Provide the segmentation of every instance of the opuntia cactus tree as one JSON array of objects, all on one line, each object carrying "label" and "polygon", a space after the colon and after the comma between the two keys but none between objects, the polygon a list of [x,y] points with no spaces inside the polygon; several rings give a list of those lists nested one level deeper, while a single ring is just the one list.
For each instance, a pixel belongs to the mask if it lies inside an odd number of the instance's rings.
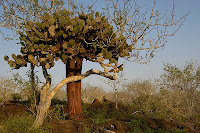
[{"label": "opuntia cactus tree", "polygon": [[[41,22],[37,22],[27,21],[26,26],[26,30],[24,33],[20,32],[21,55],[12,54],[12,60],[9,60],[8,56],[3,57],[8,63],[12,67],[16,69],[22,67],[27,66],[27,63],[31,63],[35,66],[42,67],[43,73],[46,80],[46,84],[41,90],[41,100],[38,108],[36,120],[35,125],[39,125],[43,122],[44,116],[46,112],[50,105],[52,99],[56,92],[66,84],[75,81],[79,81],[79,82],[68,84],[69,116],[71,118],[80,119],[82,118],[81,95],[81,89],[80,80],[85,77],[91,74],[98,74],[106,77],[112,79],[116,79],[116,73],[122,70],[122,65],[118,64],[118,57],[130,56],[130,52],[132,52],[132,47],[128,45],[125,38],[121,35],[117,36],[114,30],[113,31],[113,26],[109,24],[108,19],[104,16],[99,14],[98,12],[89,14],[80,13],[79,16],[71,18],[70,12],[64,9],[53,13],[53,15],[46,13],[42,16]],[[59,59],[66,64],[67,68],[67,78],[59,83],[51,92],[48,92],[50,88],[51,84],[51,77],[48,73],[48,69],[51,69],[54,65]],[[104,73],[96,70],[91,70],[81,75],[82,65],[83,59],[99,63],[104,69]],[[75,103],[75,107],[73,106]]]},{"label": "opuntia cactus tree", "polygon": [[[155,1],[150,14],[145,13],[141,14],[135,1],[127,0],[121,2],[112,0],[107,2],[104,13],[94,12],[89,6],[89,10],[86,14],[83,12],[75,13],[76,1],[70,0],[68,2],[69,6],[68,10],[61,8],[55,8],[51,10],[37,13],[35,12],[39,17],[33,21],[18,21],[21,22],[18,27],[23,27],[23,30],[19,30],[21,49],[21,54],[19,55],[12,54],[12,59],[11,61],[7,55],[4,58],[12,68],[18,69],[22,67],[26,67],[29,62],[35,67],[41,67],[44,76],[46,80],[46,84],[40,89],[40,102],[37,109],[37,115],[34,124],[35,127],[42,125],[46,113],[51,104],[51,100],[60,88],[67,84],[68,99],[69,107],[69,119],[82,119],[81,92],[81,79],[82,79],[92,74],[97,74],[108,78],[114,81],[117,77],[117,73],[123,70],[123,65],[119,63],[119,58],[123,58],[129,61],[133,61],[138,63],[147,62],[154,56],[153,53],[160,50],[166,43],[167,37],[172,36],[181,26],[185,19],[186,15],[174,22],[174,10],[173,8],[171,16],[166,18],[155,10]],[[51,76],[48,72],[59,59],[66,65],[66,78],[59,83],[58,83],[56,87],[50,90],[51,84]],[[104,71],[94,70],[92,69],[82,74],[81,73],[83,59],[98,63],[100,64]],[[167,28],[179,24],[180,24],[172,33],[167,32]],[[50,9],[48,3],[44,3],[45,9]],[[26,10],[21,10],[32,15],[32,13]],[[17,16],[16,19],[21,18]],[[70,9],[70,3],[72,4]],[[110,10],[110,5],[112,5]]]}]

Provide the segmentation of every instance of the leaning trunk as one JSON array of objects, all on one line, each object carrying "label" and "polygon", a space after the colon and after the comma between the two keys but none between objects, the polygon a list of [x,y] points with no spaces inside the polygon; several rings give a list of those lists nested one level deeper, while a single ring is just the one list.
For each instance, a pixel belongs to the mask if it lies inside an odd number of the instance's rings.
[{"label": "leaning trunk", "polygon": [[[42,126],[43,122],[44,122],[45,116],[47,112],[47,110],[48,110],[50,106],[49,102],[45,103],[40,102],[38,108],[37,109],[37,113],[36,118],[34,122],[33,127],[38,127]],[[51,104],[51,99],[50,102]]]},{"label": "leaning trunk", "polygon": [[48,89],[49,91],[50,86],[50,82],[48,82],[42,89],[40,92],[40,100],[39,104],[37,108],[37,113],[36,118],[34,122],[33,127],[38,127],[42,126],[43,122],[44,122],[45,116],[51,104],[51,101],[53,97],[50,97],[47,93]]},{"label": "leaning trunk", "polygon": [[[67,84],[68,103],[69,117],[69,119],[81,120],[83,117],[82,107],[81,92],[81,81],[75,81],[77,82],[72,82]],[[74,59],[68,60],[68,61],[66,65],[66,76],[67,78],[73,76],[80,75],[81,73],[82,67],[82,63],[83,59],[77,58],[78,59]]]}]

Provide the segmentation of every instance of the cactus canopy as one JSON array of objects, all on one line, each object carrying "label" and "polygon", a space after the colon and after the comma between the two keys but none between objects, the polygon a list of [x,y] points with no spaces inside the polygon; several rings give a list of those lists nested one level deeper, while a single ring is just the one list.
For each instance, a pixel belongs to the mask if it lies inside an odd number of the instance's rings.
[{"label": "cactus canopy", "polygon": [[31,63],[37,66],[45,66],[47,70],[54,66],[54,62],[60,59],[64,63],[73,58],[79,57],[80,58],[84,58],[91,61],[101,63],[105,61],[103,60],[108,60],[109,64],[114,64],[112,65],[107,65],[107,67],[114,67],[110,72],[123,70],[122,66],[119,68],[115,65],[118,65],[118,57],[130,56],[131,48],[127,43],[125,37],[122,35],[116,35],[112,25],[110,25],[108,19],[102,15],[98,12],[89,14],[80,13],[79,15],[72,18],[72,14],[68,11],[64,9],[65,10],[60,10],[51,14],[45,13],[41,18],[41,22],[35,22],[29,21],[25,24],[26,30],[24,33],[20,32],[20,37],[21,51],[22,55],[12,55],[13,60],[9,60],[8,56],[3,57],[8,63],[12,67],[16,69],[27,65],[27,63]]}]

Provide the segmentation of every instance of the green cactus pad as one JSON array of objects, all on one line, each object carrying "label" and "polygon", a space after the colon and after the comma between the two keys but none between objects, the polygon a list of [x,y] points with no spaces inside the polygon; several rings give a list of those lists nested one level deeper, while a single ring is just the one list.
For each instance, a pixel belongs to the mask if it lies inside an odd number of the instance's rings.
[{"label": "green cactus pad", "polygon": [[117,69],[116,72],[119,73],[119,69]]},{"label": "green cactus pad", "polygon": [[101,17],[99,15],[97,18],[96,16],[95,22],[100,22],[101,21]]},{"label": "green cactus pad", "polygon": [[80,48],[80,53],[85,53],[85,48],[81,47],[83,48]]},{"label": "green cactus pad", "polygon": [[11,67],[13,68],[17,65],[13,62],[15,61],[9,60],[8,63],[10,66]]},{"label": "green cactus pad", "polygon": [[44,13],[44,20],[48,20],[51,16],[49,13]]},{"label": "green cactus pad", "polygon": [[111,59],[112,57],[112,53],[110,52],[108,52],[105,56],[104,58],[107,59]]},{"label": "green cactus pad", "polygon": [[53,60],[53,56],[49,53],[48,52],[47,56],[49,60]]},{"label": "green cactus pad", "polygon": [[61,57],[55,57],[55,61],[58,61],[60,58]]},{"label": "green cactus pad", "polygon": [[61,30],[58,32],[58,37],[59,37],[63,36],[64,32],[65,31]]},{"label": "green cactus pad", "polygon": [[28,25],[25,25],[25,28],[29,30],[33,29]]},{"label": "green cactus pad", "polygon": [[54,19],[58,19],[59,17],[59,16],[55,11],[53,14]]},{"label": "green cactus pad", "polygon": [[91,25],[94,26],[95,24],[95,20],[92,20]]},{"label": "green cactus pad", "polygon": [[117,61],[115,60],[117,59],[113,58],[108,62],[111,63],[115,63]]},{"label": "green cactus pad", "polygon": [[101,63],[105,60],[104,59],[103,57],[99,57],[98,59],[97,57],[97,60],[100,64]]},{"label": "green cactus pad", "polygon": [[84,27],[85,25],[85,21],[83,20],[79,20],[79,22],[78,22],[81,27]]},{"label": "green cactus pad", "polygon": [[16,58],[18,57],[14,54],[11,55],[14,60],[18,59]]},{"label": "green cactus pad", "polygon": [[102,49],[101,53],[103,54],[104,57],[108,52],[107,49]]},{"label": "green cactus pad", "polygon": [[33,48],[36,49],[38,49],[40,47],[36,44],[34,44]]},{"label": "green cactus pad", "polygon": [[73,26],[70,26],[69,30],[70,28],[70,31],[73,31],[74,27],[73,29]]},{"label": "green cactus pad", "polygon": [[45,47],[45,45],[43,44],[39,44],[39,48],[42,49],[46,48]]},{"label": "green cactus pad", "polygon": [[45,30],[45,24],[44,23],[40,23],[39,27],[40,26],[39,28],[43,30]]},{"label": "green cactus pad", "polygon": [[76,25],[74,28],[73,26],[73,31],[76,33],[78,33],[78,29]]},{"label": "green cactus pad", "polygon": [[52,66],[48,63],[46,63],[45,68],[48,69]]},{"label": "green cactus pad", "polygon": [[64,60],[64,61],[68,59],[68,57],[64,52],[62,55],[62,60]]},{"label": "green cactus pad", "polygon": [[36,65],[38,64],[38,61],[34,59],[34,56],[30,54],[29,56],[28,54],[28,58],[30,62]]},{"label": "green cactus pad", "polygon": [[49,28],[49,23],[47,22],[45,22],[45,28]]},{"label": "green cactus pad", "polygon": [[31,62],[37,66],[38,65],[38,61],[37,60],[33,60],[35,61]]},{"label": "green cactus pad", "polygon": [[8,56],[4,56],[4,60],[7,61],[9,60],[9,57]]},{"label": "green cactus pad", "polygon": [[34,56],[30,54],[29,56],[28,54],[28,59],[30,60],[34,60]]},{"label": "green cactus pad", "polygon": [[71,39],[70,41],[69,39],[68,45],[70,46],[74,46],[75,44],[75,40]]},{"label": "green cactus pad", "polygon": [[95,15],[95,17],[99,16],[99,12],[96,12]]},{"label": "green cactus pad", "polygon": [[62,49],[67,49],[67,45],[68,47],[67,42],[64,42],[62,46],[64,48]]},{"label": "green cactus pad", "polygon": [[59,22],[65,22],[65,17],[64,16],[60,16],[59,18]]},{"label": "green cactus pad", "polygon": [[40,64],[44,66],[44,64],[45,66],[47,62],[45,61],[41,61],[41,63]]},{"label": "green cactus pad", "polygon": [[64,33],[63,36],[64,39],[68,37],[68,35]]},{"label": "green cactus pad", "polygon": [[76,21],[71,21],[72,26],[74,26],[78,23]]},{"label": "green cactus pad", "polygon": [[26,35],[29,37],[31,37],[32,36],[30,31],[26,31]]},{"label": "green cactus pad", "polygon": [[10,65],[14,63],[14,61],[10,60],[8,62],[9,66]]},{"label": "green cactus pad", "polygon": [[129,53],[125,51],[123,54],[123,56],[129,56]]},{"label": "green cactus pad", "polygon": [[48,20],[49,24],[49,25],[53,25],[55,21],[55,19],[53,18],[51,18]]},{"label": "green cactus pad", "polygon": [[20,37],[20,40],[25,41],[26,39],[26,37],[22,37],[24,36]]},{"label": "green cactus pad", "polygon": [[17,59],[16,62],[18,65],[22,65],[23,64],[23,60],[19,59]]},{"label": "green cactus pad", "polygon": [[91,25],[91,19],[87,19],[86,21],[87,25]]},{"label": "green cactus pad", "polygon": [[69,15],[69,11],[68,11],[65,9],[64,8],[61,12],[62,15]]},{"label": "green cactus pad", "polygon": [[36,22],[35,25],[37,28],[40,28],[40,24],[42,24],[40,22]]}]

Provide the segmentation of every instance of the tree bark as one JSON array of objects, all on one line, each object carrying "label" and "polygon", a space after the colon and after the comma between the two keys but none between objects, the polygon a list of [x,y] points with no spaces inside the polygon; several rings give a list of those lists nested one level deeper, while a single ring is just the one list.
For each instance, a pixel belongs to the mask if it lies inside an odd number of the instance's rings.
[{"label": "tree bark", "polygon": [[[81,92],[81,79],[80,81],[72,82],[67,84],[68,103],[69,119],[81,120],[83,117],[82,107]],[[68,60],[67,64],[66,62],[66,78],[73,76],[76,76],[81,74],[82,68],[82,63],[83,59],[79,58],[75,59]]]},{"label": "tree bark", "polygon": [[31,91],[31,107],[33,111],[34,109],[34,113],[35,112],[37,104],[36,93],[36,88],[35,79],[35,75],[34,70],[35,66],[31,63],[31,72],[30,76],[31,80],[31,88],[32,86]]},{"label": "tree bark", "polygon": [[45,117],[46,114],[51,104],[52,97],[50,97],[47,93],[48,89],[49,91],[50,86],[50,82],[49,82],[41,89],[40,94],[40,99],[39,106],[37,108],[37,113],[36,118],[34,122],[33,127],[38,127],[42,125],[44,121]]},{"label": "tree bark", "polygon": [[51,99],[45,99],[47,100],[43,99],[44,101],[43,103],[42,100],[39,104],[38,108],[37,109],[37,113],[36,118],[34,122],[33,127],[39,127],[43,124],[45,117],[46,114],[48,109],[49,109],[49,108],[51,104]]}]

